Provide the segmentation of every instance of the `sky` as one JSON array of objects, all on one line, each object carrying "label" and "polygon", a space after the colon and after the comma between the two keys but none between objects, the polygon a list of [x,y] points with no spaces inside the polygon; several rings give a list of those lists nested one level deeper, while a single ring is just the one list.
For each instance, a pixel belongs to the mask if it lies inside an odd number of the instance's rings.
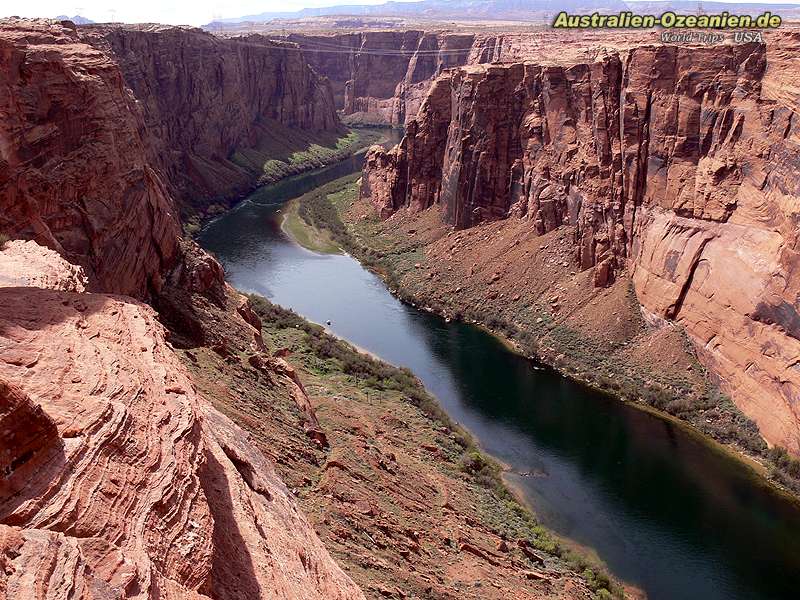
[{"label": "sky", "polygon": [[[54,17],[64,14],[71,16],[78,14],[97,22],[117,21],[130,23],[149,22],[172,24],[203,25],[217,18],[235,17],[266,12],[294,11],[306,7],[317,7],[344,4],[381,4],[386,0],[185,0],[176,2],[167,0],[2,0],[0,7],[0,17],[15,15],[23,17]],[[774,0],[772,1],[793,3],[800,0]]]},{"label": "sky", "polygon": [[317,7],[348,4],[381,4],[386,0],[185,0],[181,1],[157,0],[128,0],[124,1],[104,0],[1,0],[0,5],[0,17],[15,15],[22,17],[47,17],[51,18],[61,15],[73,16],[78,14],[97,22],[117,21],[130,23],[151,22],[174,24],[203,25],[211,21],[215,18],[234,17],[265,12],[280,12],[297,10],[307,7]]}]

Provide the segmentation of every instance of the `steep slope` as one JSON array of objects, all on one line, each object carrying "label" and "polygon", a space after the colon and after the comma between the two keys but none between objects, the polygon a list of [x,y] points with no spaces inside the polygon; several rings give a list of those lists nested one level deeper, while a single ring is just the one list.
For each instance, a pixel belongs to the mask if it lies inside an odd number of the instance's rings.
[{"label": "steep slope", "polygon": [[362,113],[371,119],[401,126],[415,115],[430,85],[432,79],[444,70],[452,67],[521,57],[537,43],[532,37],[523,35],[504,35],[408,30],[404,31],[381,31],[317,36],[298,33],[290,34],[287,39],[298,44],[315,70],[329,78],[333,87],[336,104],[347,115]]},{"label": "steep slope", "polygon": [[159,289],[161,274],[175,264],[179,229],[172,202],[162,176],[152,162],[149,143],[136,102],[125,89],[121,73],[109,56],[80,41],[74,27],[44,22],[0,20],[0,111],[4,115],[0,123],[0,231],[14,237],[28,238],[53,249],[70,261],[84,267],[92,288],[143,297]]},{"label": "steep slope", "polygon": [[151,298],[161,291],[163,275],[179,262],[177,204],[202,204],[221,195],[237,195],[255,184],[262,172],[229,161],[234,150],[259,145],[280,126],[284,135],[296,129],[309,132],[338,129],[328,86],[305,64],[298,50],[256,37],[245,40],[219,40],[199,31],[154,26],[143,30],[89,26],[79,34],[73,24],[9,19],[0,22],[0,58],[3,62],[0,97],[0,231],[12,237],[33,239],[85,268],[91,289]]},{"label": "steep slope", "polygon": [[[268,461],[252,447],[245,434],[202,399],[165,339],[165,332],[151,308],[130,298],[25,286],[38,278],[28,267],[14,277],[18,285],[0,288],[0,418],[4,433],[0,446],[4,462],[0,491],[0,533],[3,597],[14,598],[326,598],[363,598],[362,594],[334,563]],[[50,250],[37,246],[41,263],[64,275],[58,289],[71,288],[76,270]],[[18,253],[33,254],[32,243],[12,242],[0,253],[0,270],[14,273]]]},{"label": "steep slope", "polygon": [[[362,592],[335,564],[272,467],[241,430],[200,396],[166,339],[167,333],[153,308],[127,295],[158,301],[180,288],[191,318],[181,326],[202,328],[202,311],[213,305],[227,331],[245,332],[254,353],[260,352],[260,338],[236,292],[225,286],[221,266],[192,244],[180,241],[180,226],[165,175],[169,161],[162,156],[181,149],[156,145],[145,126],[146,116],[109,51],[83,42],[72,24],[12,19],[0,21],[0,112],[0,234],[0,442],[0,595],[4,598],[318,598],[361,599]],[[290,125],[315,125],[313,108],[295,106],[289,95],[280,109]],[[291,397],[294,381],[277,371],[272,378],[278,392]]]},{"label": "steep slope", "polygon": [[292,44],[271,41],[261,36],[221,39],[197,29],[151,25],[131,27],[80,27],[80,38],[109,54],[119,66],[125,85],[130,89],[143,110],[144,125],[173,195],[184,204],[240,194],[250,188],[261,173],[236,162],[234,155],[237,151],[269,145],[276,134],[291,136],[294,129],[310,132],[336,131],[339,127],[329,85],[309,68],[304,55]]},{"label": "steep slope", "polygon": [[610,52],[594,62],[550,65],[531,63],[460,68],[438,78],[400,145],[389,152],[375,149],[369,156],[362,191],[384,218],[406,205],[414,212],[437,205],[448,223],[460,229],[512,217],[526,220],[531,230],[540,235],[564,227],[574,227],[573,264],[580,269],[592,268],[595,284],[601,286],[631,275],[641,305],[654,319],[680,322],[695,342],[703,360],[746,414],[755,420],[767,441],[800,451],[800,419],[796,409],[800,385],[796,364],[800,349],[796,328],[798,303],[796,207],[797,183],[789,174],[799,161],[796,125],[797,95],[775,93],[797,65],[789,53],[797,44],[797,33],[773,36],[769,52],[761,45],[737,45],[712,48],[640,47],[625,53]]},{"label": "steep slope", "polygon": [[519,61],[534,56],[541,60],[563,60],[567,57],[593,57],[599,49],[609,45],[625,47],[651,37],[640,32],[630,32],[624,36],[614,36],[604,32],[584,32],[579,41],[558,31],[544,30],[516,32],[484,30],[477,32],[473,29],[466,31],[416,30],[369,31],[356,33],[311,35],[298,30],[285,38],[298,44],[315,70],[330,79],[337,108],[355,120],[403,125],[416,115],[435,77],[449,69],[466,65]]}]

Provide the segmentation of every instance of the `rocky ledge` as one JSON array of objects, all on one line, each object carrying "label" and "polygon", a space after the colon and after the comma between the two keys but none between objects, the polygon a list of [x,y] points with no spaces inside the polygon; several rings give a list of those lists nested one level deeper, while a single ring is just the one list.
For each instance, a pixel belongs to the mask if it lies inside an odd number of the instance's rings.
[{"label": "rocky ledge", "polygon": [[[364,595],[333,561],[270,464],[241,430],[197,393],[190,378],[165,339],[165,331],[152,308],[128,297],[72,291],[77,269],[48,249],[37,247],[42,262],[49,264],[48,287],[33,287],[46,279],[27,267],[21,274],[16,267],[19,254],[32,255],[32,243],[10,242],[0,254],[0,271],[15,274],[15,285],[0,288],[0,451],[3,470],[0,486],[0,592],[8,598],[237,598],[360,599]],[[256,331],[239,317],[240,326]]]}]

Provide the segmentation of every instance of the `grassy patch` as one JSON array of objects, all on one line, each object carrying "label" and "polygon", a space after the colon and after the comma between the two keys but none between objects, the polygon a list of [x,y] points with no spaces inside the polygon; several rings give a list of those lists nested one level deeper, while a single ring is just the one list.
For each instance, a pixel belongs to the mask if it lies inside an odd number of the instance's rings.
[{"label": "grassy patch", "polygon": [[302,246],[312,251],[325,254],[336,254],[342,251],[332,238],[329,232],[324,229],[319,229],[299,216],[298,211],[299,203],[296,201],[290,201],[282,211],[283,220],[282,225],[283,230]]},{"label": "grassy patch", "polygon": [[355,173],[328,183],[300,197],[296,202],[298,216],[307,224],[315,229],[327,231],[333,242],[346,251],[351,252],[359,249],[354,247],[353,242],[330,199],[334,196],[351,191],[354,187],[360,174]]},{"label": "grassy patch", "polygon": [[243,172],[252,183],[250,189],[239,190],[239,196],[228,195],[225,199],[195,198],[190,205],[182,205],[182,219],[186,236],[194,236],[199,232],[203,221],[222,213],[247,193],[260,186],[274,183],[282,179],[339,162],[385,139],[386,129],[364,128],[350,130],[343,128],[333,131],[316,132],[288,127],[277,122],[269,120],[260,124],[258,132],[259,143],[251,147],[239,148],[228,156],[228,168]]},{"label": "grassy patch", "polygon": [[428,417],[440,423],[456,434],[458,443],[466,449],[475,450],[474,446],[467,433],[454,423],[409,369],[397,367],[383,362],[359,351],[348,343],[329,334],[320,326],[307,321],[293,311],[280,307],[257,295],[250,295],[249,298],[255,312],[263,321],[278,329],[297,329],[305,334],[304,344],[318,358],[332,363],[326,366],[328,371],[339,371],[358,379],[367,386],[378,391],[392,390],[401,392],[407,400],[420,409]]},{"label": "grassy patch", "polygon": [[257,178],[259,184],[266,184],[314,168],[319,168],[346,158],[356,151],[379,141],[384,134],[378,130],[364,129],[346,131],[312,132],[287,127],[274,122],[263,129],[260,143],[255,147],[239,149],[228,158],[235,164]]}]

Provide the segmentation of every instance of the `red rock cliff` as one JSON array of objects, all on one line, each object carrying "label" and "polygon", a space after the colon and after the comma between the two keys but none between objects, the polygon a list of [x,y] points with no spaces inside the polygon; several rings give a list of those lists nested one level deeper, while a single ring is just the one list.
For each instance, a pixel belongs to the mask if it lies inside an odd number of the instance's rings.
[{"label": "red rock cliff", "polygon": [[[81,38],[71,22],[0,20],[0,232],[18,238],[0,246],[0,598],[63,599],[113,598],[250,600],[256,598],[363,600],[363,594],[334,562],[271,465],[238,427],[198,394],[151,307],[126,295],[152,299],[176,286],[219,308],[217,327],[247,331],[259,353],[260,332],[227,305],[236,295],[224,285],[221,266],[193,245],[180,242],[180,227],[171,190],[190,191],[167,178],[194,139],[210,163],[224,160],[225,144],[262,117],[295,126],[329,126],[335,118],[315,116],[315,97],[297,98],[304,84],[320,85],[309,69],[293,74],[279,66],[250,78],[298,75],[298,88],[267,81],[263,98],[254,90],[212,112],[204,89],[226,91],[223,68],[212,86],[195,79],[164,100],[165,90],[137,98],[106,38]],[[168,81],[170,69],[182,70],[178,58],[157,44],[139,60],[165,65],[166,72],[149,84]],[[183,136],[172,122],[180,112],[202,119]],[[244,41],[240,53],[263,65],[273,50],[250,49]],[[191,54],[190,34],[174,33],[184,54]],[[274,374],[287,387],[296,385],[283,374]],[[171,117],[165,115],[171,98],[176,104]],[[148,122],[159,129],[155,136],[147,130]],[[226,121],[232,113],[241,123]]]},{"label": "red rock cliff", "polygon": [[144,125],[171,189],[180,201],[189,202],[238,194],[247,190],[261,173],[253,173],[231,159],[237,150],[259,146],[276,124],[311,131],[333,130],[339,127],[330,86],[309,67],[305,57],[294,44],[271,41],[259,35],[222,39],[197,29],[153,25],[132,27],[113,27],[101,26],[80,28],[81,38],[108,53],[119,66],[125,83],[143,109]]},{"label": "red rock cliff", "polygon": [[223,41],[201,31],[155,26],[142,29],[95,27],[77,32],[73,25],[42,21],[6,20],[0,23],[0,233],[33,239],[85,268],[90,288],[144,298],[159,294],[163,274],[178,263],[180,226],[175,204],[240,193],[253,184],[261,173],[253,173],[229,160],[235,149],[257,144],[273,123],[305,129],[330,129],[338,127],[329,86],[309,68],[295,46],[270,42],[257,36]]},{"label": "red rock cliff", "polygon": [[409,30],[405,31],[382,31],[328,35],[290,34],[287,39],[298,44],[302,48],[310,64],[321,74],[329,78],[333,87],[336,104],[345,114],[364,113],[390,124],[403,125],[416,114],[433,78],[448,68],[521,56],[533,43],[528,36],[502,35]]},{"label": "red rock cliff", "polygon": [[73,27],[43,22],[0,20],[0,212],[0,232],[31,239],[56,250],[71,262],[84,266],[93,288],[143,297],[159,288],[161,274],[175,262],[179,225],[163,176],[154,165],[140,110],[125,84],[119,68],[108,55],[82,42]]},{"label": "red rock cliff", "polygon": [[769,54],[763,45],[724,46],[713,48],[640,47],[624,53],[612,52],[593,62],[551,65],[531,63],[466,67],[443,74],[435,83],[400,145],[389,151],[375,149],[369,154],[361,188],[384,217],[406,204],[416,211],[438,204],[447,220],[460,229],[485,221],[515,217],[527,219],[541,234],[563,225],[575,226],[576,260],[582,268],[595,267],[595,283],[602,285],[628,268],[643,307],[657,317],[683,322],[703,357],[744,412],[756,421],[767,440],[800,451],[800,372],[797,367],[800,354],[797,209],[798,181],[791,175],[800,161],[796,113],[798,97],[788,75],[798,67],[790,52],[797,47],[796,35],[786,34],[772,39]]}]

